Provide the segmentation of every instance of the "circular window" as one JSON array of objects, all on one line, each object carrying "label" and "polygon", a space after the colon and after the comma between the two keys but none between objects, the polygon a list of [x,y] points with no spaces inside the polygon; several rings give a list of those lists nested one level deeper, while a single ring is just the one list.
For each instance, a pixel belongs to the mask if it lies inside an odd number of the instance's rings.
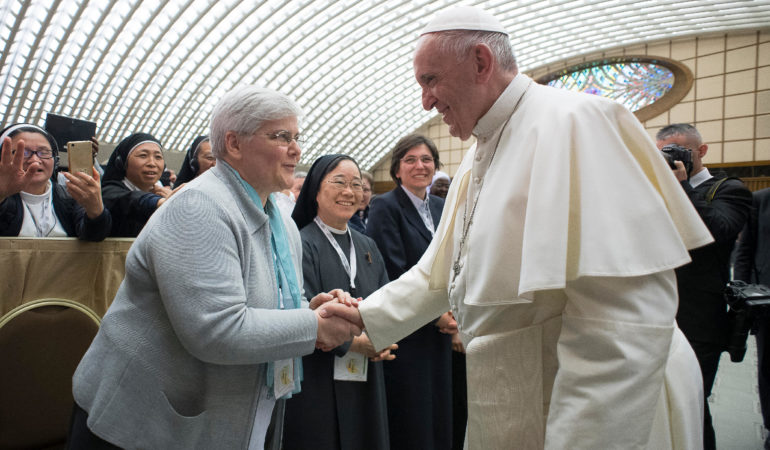
[{"label": "circular window", "polygon": [[635,113],[640,121],[648,120],[670,109],[684,97],[692,86],[693,78],[691,71],[681,63],[664,58],[652,58],[644,56],[625,56],[592,61],[549,74],[537,80],[540,84],[546,84],[554,87],[603,96],[619,102]]}]

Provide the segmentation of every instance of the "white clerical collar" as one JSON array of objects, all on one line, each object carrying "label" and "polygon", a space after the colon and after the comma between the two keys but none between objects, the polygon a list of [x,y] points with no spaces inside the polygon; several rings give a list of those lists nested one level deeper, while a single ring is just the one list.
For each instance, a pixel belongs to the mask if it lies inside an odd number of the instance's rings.
[{"label": "white clerical collar", "polygon": [[713,177],[705,166],[703,169],[694,175],[691,176],[689,180],[689,184],[694,188]]},{"label": "white clerical collar", "polygon": [[532,81],[529,77],[519,72],[513,79],[487,112],[480,118],[473,131],[473,135],[477,137],[489,137],[501,127],[511,116],[515,108],[526,89]]},{"label": "white clerical collar", "polygon": [[334,234],[341,235],[347,234],[347,225],[345,229],[339,229],[332,227],[325,223],[324,224],[329,231]]}]

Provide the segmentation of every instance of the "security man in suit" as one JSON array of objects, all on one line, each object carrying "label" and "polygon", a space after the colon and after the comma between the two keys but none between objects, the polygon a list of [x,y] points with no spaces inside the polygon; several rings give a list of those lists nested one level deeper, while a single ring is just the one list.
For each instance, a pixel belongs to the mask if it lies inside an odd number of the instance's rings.
[{"label": "security man in suit", "polygon": [[[672,124],[661,129],[656,135],[657,147],[661,149],[673,143],[690,151],[692,163],[689,173],[682,161],[675,161],[674,173],[714,238],[714,243],[689,251],[693,262],[676,269],[679,299],[677,323],[689,341],[698,359],[703,377],[705,400],[710,395],[717,371],[721,353],[725,348],[728,330],[727,309],[723,294],[723,290],[730,277],[729,273],[730,257],[737,237],[749,217],[752,199],[751,193],[739,179],[713,176],[702,162],[708,150],[696,128],[688,124]],[[708,405],[708,401],[704,401],[704,449],[715,449],[715,436]]]},{"label": "security man in suit", "polygon": [[[770,187],[754,192],[754,204],[749,221],[744,228],[737,246],[734,270],[734,279],[743,281],[747,283],[757,283],[770,286]],[[758,353],[758,382],[761,407],[765,429],[770,430],[770,358],[766,352],[770,347],[770,317],[762,316],[755,323],[756,340]],[[768,434],[764,447],[770,450],[770,434]]]}]

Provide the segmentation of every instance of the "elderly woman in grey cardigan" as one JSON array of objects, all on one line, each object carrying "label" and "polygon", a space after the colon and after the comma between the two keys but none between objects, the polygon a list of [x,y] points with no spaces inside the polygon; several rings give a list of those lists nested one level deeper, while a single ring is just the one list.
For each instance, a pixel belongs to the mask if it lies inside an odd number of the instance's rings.
[{"label": "elderly woman in grey cardigan", "polygon": [[138,236],[127,257],[125,278],[92,344],[72,378],[75,403],[69,448],[262,448],[275,401],[301,389],[301,357],[319,348],[329,350],[359,334],[361,330],[324,309],[354,307],[350,295],[338,290],[317,295],[307,304],[302,295],[302,261],[300,237],[290,217],[281,215],[270,193],[290,188],[300,155],[298,127],[299,108],[288,97],[270,90],[247,86],[227,93],[212,112],[210,137],[217,165],[188,184],[158,209]]}]

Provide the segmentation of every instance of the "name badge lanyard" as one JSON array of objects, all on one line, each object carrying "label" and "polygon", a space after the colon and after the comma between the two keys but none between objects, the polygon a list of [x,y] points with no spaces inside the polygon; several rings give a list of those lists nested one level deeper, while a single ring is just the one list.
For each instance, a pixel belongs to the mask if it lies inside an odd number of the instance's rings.
[{"label": "name badge lanyard", "polygon": [[347,259],[343,251],[336,240],[332,235],[327,226],[321,220],[317,215],[314,220],[314,221],[324,234],[338,255],[345,271],[349,277],[350,281],[350,294],[354,296],[356,295],[355,279],[357,271],[357,264],[355,254],[355,248],[350,231],[348,226],[347,234],[350,241],[350,253]]}]

